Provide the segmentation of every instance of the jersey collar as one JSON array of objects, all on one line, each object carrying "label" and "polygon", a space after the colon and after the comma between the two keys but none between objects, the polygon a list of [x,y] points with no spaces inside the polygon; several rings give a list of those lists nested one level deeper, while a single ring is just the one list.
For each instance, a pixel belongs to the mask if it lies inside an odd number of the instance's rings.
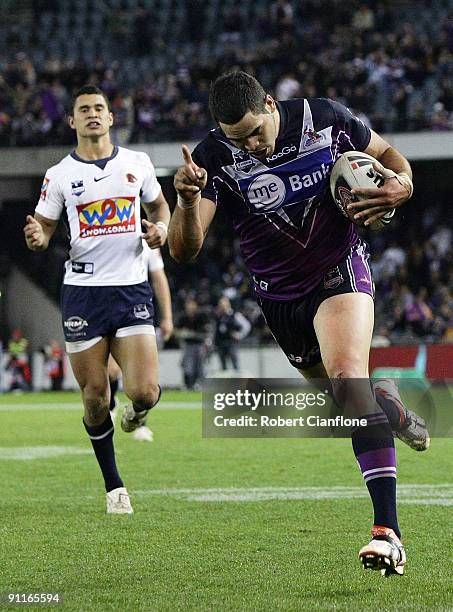
[{"label": "jersey collar", "polygon": [[277,139],[280,140],[284,135],[288,125],[288,110],[287,106],[283,104],[279,101],[276,101],[277,108],[280,116],[280,122],[279,133]]},{"label": "jersey collar", "polygon": [[102,170],[104,170],[108,162],[117,156],[119,150],[118,146],[115,145],[111,156],[97,160],[85,160],[79,157],[75,151],[75,150],[70,153],[70,156],[77,161],[82,163],[89,164],[93,164]]}]

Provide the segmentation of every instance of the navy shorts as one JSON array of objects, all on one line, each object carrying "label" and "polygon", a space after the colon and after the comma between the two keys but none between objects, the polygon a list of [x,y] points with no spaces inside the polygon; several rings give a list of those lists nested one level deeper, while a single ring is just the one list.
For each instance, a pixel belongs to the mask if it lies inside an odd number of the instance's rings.
[{"label": "navy shorts", "polygon": [[374,298],[374,286],[368,261],[370,256],[366,243],[359,240],[351,249],[347,256],[336,266],[328,271],[318,286],[306,296],[296,301],[276,301],[258,298],[267,323],[277,342],[284,352],[292,365],[299,369],[309,368],[321,363],[321,354],[313,323],[319,305],[328,298],[337,295],[357,292],[366,293]]},{"label": "navy shorts", "polygon": [[61,292],[61,309],[64,333],[66,342],[76,342],[85,341],[100,336],[115,336],[116,331],[121,328],[139,325],[154,325],[154,318],[153,297],[151,287],[147,281],[139,284],[124,286],[87,286],[63,285]]}]

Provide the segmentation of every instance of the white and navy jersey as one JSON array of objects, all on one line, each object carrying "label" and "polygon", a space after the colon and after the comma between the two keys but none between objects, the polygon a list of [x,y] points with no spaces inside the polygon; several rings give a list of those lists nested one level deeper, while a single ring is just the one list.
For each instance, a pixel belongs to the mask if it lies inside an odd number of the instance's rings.
[{"label": "white and navy jersey", "polygon": [[137,284],[147,280],[147,270],[143,255],[140,201],[152,202],[159,196],[161,189],[156,177],[153,165],[146,154],[116,146],[111,157],[94,161],[81,160],[74,151],[47,171],[42,187],[40,200],[35,211],[48,219],[57,220],[66,212],[70,234],[70,247],[69,258],[65,265],[66,269],[64,283],[72,285],[108,286]]},{"label": "white and navy jersey", "polygon": [[371,138],[371,131],[344,106],[332,100],[321,98],[295,99],[277,103],[280,116],[280,130],[273,154],[261,162],[230,142],[219,128],[212,130],[193,152],[194,162],[207,170],[208,180],[202,195],[222,207],[231,218],[240,238],[242,255],[254,281],[256,292],[265,298],[277,300],[294,300],[303,297],[318,285],[326,272],[338,263],[357,241],[356,227],[339,212],[332,200],[329,185],[329,177],[334,162],[345,150],[365,150]]}]

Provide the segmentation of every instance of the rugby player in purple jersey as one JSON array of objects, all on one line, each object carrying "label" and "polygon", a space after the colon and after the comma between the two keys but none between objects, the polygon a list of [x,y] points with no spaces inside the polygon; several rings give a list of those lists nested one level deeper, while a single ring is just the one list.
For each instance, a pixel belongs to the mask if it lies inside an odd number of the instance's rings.
[{"label": "rugby player in purple jersey", "polygon": [[251,75],[239,71],[220,76],[213,84],[210,93],[210,110],[218,126],[207,135],[192,153],[183,145],[184,166],[177,171],[174,184],[179,198],[169,228],[169,246],[173,258],[180,262],[192,260],[198,255],[217,207],[221,206],[230,217],[239,236],[242,255],[251,275],[259,302],[270,329],[289,360],[306,378],[330,378],[337,397],[349,379],[362,379],[360,393],[349,393],[354,412],[367,417],[367,425],[352,432],[353,448],[373,503],[374,517],[371,542],[360,550],[363,566],[402,575],[406,558],[398,525],[396,507],[396,459],[393,433],[417,450],[427,449],[429,440],[424,422],[402,405],[396,386],[388,381],[378,381],[373,388],[369,382],[368,362],[374,320],[373,289],[367,244],[358,236],[356,226],[338,212],[331,199],[329,177],[334,162],[345,151],[356,150],[368,153],[398,176],[386,180],[382,188],[357,191],[365,200],[355,204],[357,217],[368,224],[407,201],[412,195],[411,169],[407,160],[376,133],[369,129],[342,104],[326,98],[295,99],[276,102]]}]

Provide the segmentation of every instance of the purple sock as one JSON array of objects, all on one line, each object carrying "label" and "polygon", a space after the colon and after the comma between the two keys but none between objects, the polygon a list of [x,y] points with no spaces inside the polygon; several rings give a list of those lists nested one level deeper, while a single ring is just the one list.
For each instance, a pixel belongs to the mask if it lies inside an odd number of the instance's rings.
[{"label": "purple sock", "polygon": [[396,500],[396,456],[392,431],[387,419],[382,412],[367,416],[368,423],[366,427],[357,428],[352,434],[353,448],[373,504],[374,514],[374,524],[391,528],[400,538],[400,532],[397,519]]}]

